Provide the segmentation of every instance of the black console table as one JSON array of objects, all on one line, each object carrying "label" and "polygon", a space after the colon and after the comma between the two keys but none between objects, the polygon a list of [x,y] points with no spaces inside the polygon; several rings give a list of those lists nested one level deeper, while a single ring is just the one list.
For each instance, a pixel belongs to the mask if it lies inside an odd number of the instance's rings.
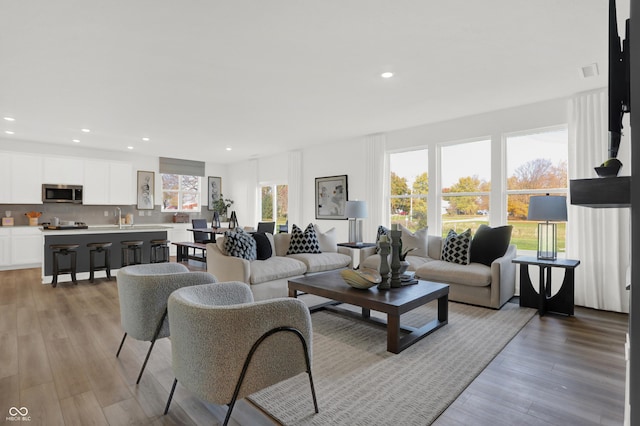
[{"label": "black console table", "polygon": [[[530,257],[522,256],[513,259],[513,263],[520,264],[520,306],[526,307],[537,308],[540,316],[542,316],[547,312],[561,313],[567,315],[574,315],[574,286],[575,268],[580,264],[580,260],[563,259],[549,260],[539,259],[535,257]],[[551,271],[554,267],[566,269],[563,282],[559,290],[555,295],[551,296]],[[529,265],[539,266],[539,291],[536,292],[531,281],[528,269]]]}]

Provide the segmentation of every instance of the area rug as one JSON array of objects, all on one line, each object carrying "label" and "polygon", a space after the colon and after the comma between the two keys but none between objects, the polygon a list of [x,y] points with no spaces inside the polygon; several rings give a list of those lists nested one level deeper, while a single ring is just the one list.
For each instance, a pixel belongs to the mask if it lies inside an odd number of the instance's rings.
[{"label": "area rug", "polygon": [[[313,363],[312,370],[319,406],[319,414],[314,413],[308,378],[304,373],[249,396],[248,399],[284,425],[427,425],[433,422],[459,395],[535,314],[535,310],[508,303],[499,311],[449,302],[449,323],[399,354],[386,352],[386,332],[383,328],[326,311],[313,313]],[[436,303],[431,303],[402,316],[401,323],[418,326],[436,318]]]}]

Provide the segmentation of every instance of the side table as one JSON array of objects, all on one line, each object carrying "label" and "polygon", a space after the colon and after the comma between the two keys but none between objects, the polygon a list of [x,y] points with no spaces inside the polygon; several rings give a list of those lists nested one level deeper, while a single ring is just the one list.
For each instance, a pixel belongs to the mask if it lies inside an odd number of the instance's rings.
[{"label": "side table", "polygon": [[[547,312],[561,313],[567,315],[574,315],[574,286],[575,268],[580,264],[580,260],[565,259],[547,260],[534,257],[521,256],[515,258],[512,262],[520,265],[520,306],[526,307],[537,308],[540,316],[542,316]],[[563,282],[559,290],[555,295],[551,296],[551,271],[553,267],[562,268],[565,270]],[[529,265],[539,266],[539,291],[535,292],[529,273]]]},{"label": "side table", "polygon": [[[376,243],[362,243],[348,242],[346,243],[338,243],[338,252],[349,255],[352,260],[350,267],[357,268],[363,259],[375,253]],[[357,263],[355,258],[357,253]]]}]

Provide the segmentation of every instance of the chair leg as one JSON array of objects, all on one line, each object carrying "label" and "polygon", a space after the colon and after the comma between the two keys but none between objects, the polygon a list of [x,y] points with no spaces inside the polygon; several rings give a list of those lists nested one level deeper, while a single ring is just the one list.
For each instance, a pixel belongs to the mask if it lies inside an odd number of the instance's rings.
[{"label": "chair leg", "polygon": [[136,383],[139,384],[140,380],[149,358],[151,352],[154,346],[163,324],[165,319],[167,316],[168,311],[166,308],[162,317],[159,322],[155,332],[149,349],[146,356],[138,377]]},{"label": "chair leg", "polygon": [[305,359],[310,382],[311,389],[315,412],[319,413],[315,390],[312,378],[310,361],[307,344],[301,332],[295,328],[291,327],[277,327],[266,332],[254,343],[245,360],[241,374],[236,385],[232,399],[228,405],[229,407],[223,425],[227,425],[241,388],[245,376],[252,358],[255,352],[263,341],[268,337],[279,332],[292,332],[300,339],[305,355]]},{"label": "chair leg", "polygon": [[127,336],[127,333],[125,332],[120,345],[116,355],[116,357],[118,357]]},{"label": "chair leg", "polygon": [[171,389],[170,394],[165,407],[164,414],[165,415],[167,414],[171,403],[172,399],[177,383],[177,378],[175,378]]}]

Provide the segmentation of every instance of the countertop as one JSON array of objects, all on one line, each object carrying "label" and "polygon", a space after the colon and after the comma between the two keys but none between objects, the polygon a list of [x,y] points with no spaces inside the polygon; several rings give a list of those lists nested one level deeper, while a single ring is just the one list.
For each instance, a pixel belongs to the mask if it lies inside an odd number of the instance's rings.
[{"label": "countertop", "polygon": [[86,229],[75,229],[53,230],[45,230],[40,227],[39,229],[46,235],[65,235],[96,234],[119,233],[130,233],[149,232],[166,231],[174,228],[170,225],[149,225],[145,224],[143,225],[123,225],[121,229],[118,225],[100,225],[90,226]]}]

